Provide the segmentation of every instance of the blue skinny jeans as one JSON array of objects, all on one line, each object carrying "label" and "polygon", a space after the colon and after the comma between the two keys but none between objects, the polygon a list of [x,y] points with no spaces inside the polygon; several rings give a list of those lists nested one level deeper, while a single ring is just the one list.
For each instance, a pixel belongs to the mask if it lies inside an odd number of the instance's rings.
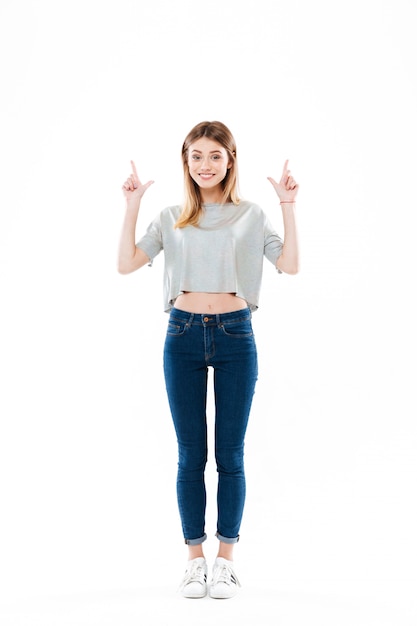
[{"label": "blue skinny jeans", "polygon": [[198,545],[207,539],[205,531],[206,493],[204,474],[207,458],[207,429],[206,410],[208,367],[213,367],[213,375],[215,406],[215,454],[218,476],[217,505],[217,538],[226,543],[238,542],[246,491],[244,464],[244,440],[258,372],[256,347],[253,333],[249,308],[225,314],[194,314],[173,308],[170,313],[164,349],[164,372],[169,403],[178,443],[177,497],[185,544]]}]

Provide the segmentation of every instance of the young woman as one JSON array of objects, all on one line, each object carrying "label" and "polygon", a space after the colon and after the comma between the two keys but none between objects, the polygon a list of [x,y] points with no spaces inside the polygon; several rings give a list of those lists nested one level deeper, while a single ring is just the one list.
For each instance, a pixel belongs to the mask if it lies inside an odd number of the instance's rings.
[{"label": "young woman", "polygon": [[142,184],[132,161],[132,172],[122,187],[126,200],[126,213],[120,241],[118,270],[124,275],[150,263],[164,249],[164,302],[169,318],[164,350],[164,369],[167,393],[177,438],[179,456],[177,482],[178,505],[189,558],[181,589],[184,597],[204,597],[207,592],[207,567],[204,555],[206,494],[204,477],[207,455],[206,399],[208,366],[213,368],[215,403],[215,453],[218,475],[217,506],[218,510],[217,531],[219,550],[213,569],[210,596],[214,598],[233,597],[239,583],[233,568],[233,547],[238,540],[245,498],[244,441],[257,375],[257,354],[251,322],[251,313],[257,309],[264,256],[275,265],[277,271],[295,274],[298,270],[298,250],[295,215],[295,203],[298,187],[285,162],[280,181],[269,178],[279,198],[283,213],[284,241],[280,238],[259,206],[239,198],[236,147],[234,139],[228,128],[220,122],[202,122],[193,128],[187,136],[182,147],[185,193],[184,205],[168,207],[158,214],[139,241],[135,243],[136,222],[142,197],[153,181]]}]

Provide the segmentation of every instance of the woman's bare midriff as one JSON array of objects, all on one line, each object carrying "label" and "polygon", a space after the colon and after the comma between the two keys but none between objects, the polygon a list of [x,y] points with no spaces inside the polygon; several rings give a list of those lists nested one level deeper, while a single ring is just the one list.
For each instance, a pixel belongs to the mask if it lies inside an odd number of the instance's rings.
[{"label": "woman's bare midriff", "polygon": [[242,309],[247,308],[247,302],[243,299],[231,293],[212,293],[186,292],[177,297],[174,304],[175,308],[183,310],[192,313],[207,313],[218,314],[231,312]]}]

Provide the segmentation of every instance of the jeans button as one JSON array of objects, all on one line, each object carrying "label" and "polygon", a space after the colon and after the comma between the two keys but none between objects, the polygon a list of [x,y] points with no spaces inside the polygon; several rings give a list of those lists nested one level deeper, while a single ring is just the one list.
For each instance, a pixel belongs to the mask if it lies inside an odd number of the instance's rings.
[{"label": "jeans button", "polygon": [[204,322],[208,322],[209,321],[209,317],[204,317],[203,320]]}]

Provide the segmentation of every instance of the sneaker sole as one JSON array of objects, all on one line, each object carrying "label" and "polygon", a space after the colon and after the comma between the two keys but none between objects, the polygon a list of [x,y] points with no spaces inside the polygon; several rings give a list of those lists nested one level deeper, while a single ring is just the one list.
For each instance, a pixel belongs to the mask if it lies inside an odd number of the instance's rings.
[{"label": "sneaker sole", "polygon": [[236,589],[233,593],[229,594],[218,592],[212,592],[211,589],[209,594],[212,599],[229,599],[235,597],[237,591]]},{"label": "sneaker sole", "polygon": [[182,594],[184,598],[189,599],[200,599],[206,597],[207,593],[206,591],[205,593],[199,594]]}]

